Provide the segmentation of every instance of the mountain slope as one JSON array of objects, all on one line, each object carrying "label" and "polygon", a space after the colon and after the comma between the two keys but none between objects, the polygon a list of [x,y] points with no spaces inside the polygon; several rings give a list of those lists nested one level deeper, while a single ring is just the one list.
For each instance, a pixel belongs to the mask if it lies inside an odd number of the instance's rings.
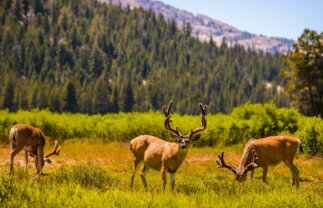
[{"label": "mountain slope", "polygon": [[225,43],[218,47],[212,42],[203,42],[178,29],[175,21],[167,21],[160,15],[158,16],[152,11],[100,3],[95,0],[63,1],[50,1],[50,4],[43,4],[48,0],[39,0],[37,4],[30,0],[23,9],[13,2],[0,2],[0,108],[7,108],[12,111],[20,109],[41,108],[48,108],[53,111],[79,112],[93,114],[97,113],[160,110],[161,106],[173,99],[176,101],[173,109],[179,113],[196,114],[200,113],[197,103],[201,102],[208,105],[208,112],[213,113],[221,112],[228,113],[235,107],[248,102],[254,103],[274,101],[279,106],[286,106],[288,101],[285,95],[278,90],[278,86],[284,87],[284,79],[278,75],[283,64],[280,54],[275,54],[250,51],[238,45],[230,47]]},{"label": "mountain slope", "polygon": [[[150,9],[157,13],[162,13],[166,19],[170,19],[174,18],[181,29],[183,21],[188,22],[192,25],[193,29],[192,34],[198,37],[201,41],[209,40],[211,35],[212,35],[214,41],[219,45],[221,44],[224,37],[228,40],[234,42],[236,39],[238,43],[246,48],[250,47],[252,49],[258,49],[262,50],[266,52],[273,52],[278,51],[282,53],[287,53],[288,47],[291,48],[294,41],[289,39],[284,38],[280,38],[268,37],[260,35],[256,35],[246,32],[240,30],[222,22],[200,14],[195,14],[182,10],[176,8],[158,1],[148,0],[113,0],[111,1],[114,5],[120,3],[124,5],[128,5],[131,7],[142,7],[145,9]],[[111,2],[108,0],[102,0],[106,2]]]}]

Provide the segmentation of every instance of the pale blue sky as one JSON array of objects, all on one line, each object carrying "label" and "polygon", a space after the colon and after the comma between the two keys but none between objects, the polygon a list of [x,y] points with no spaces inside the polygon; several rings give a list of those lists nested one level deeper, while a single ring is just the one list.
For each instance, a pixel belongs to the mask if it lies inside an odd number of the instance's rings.
[{"label": "pale blue sky", "polygon": [[261,34],[272,37],[283,37],[296,40],[302,33],[305,27],[314,30],[315,30],[319,33],[323,31],[323,0],[158,0],[160,1],[173,6],[196,14],[197,13],[205,15],[221,21],[237,28],[241,30],[256,34]]}]

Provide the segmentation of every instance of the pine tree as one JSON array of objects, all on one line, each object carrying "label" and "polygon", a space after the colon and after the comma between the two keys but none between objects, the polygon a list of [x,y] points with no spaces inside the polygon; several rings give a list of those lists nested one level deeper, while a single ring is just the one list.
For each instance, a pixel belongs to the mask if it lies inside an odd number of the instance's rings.
[{"label": "pine tree", "polygon": [[33,6],[34,12],[35,14],[39,13],[43,13],[44,8],[43,7],[43,2],[42,4],[41,0],[34,0],[33,2]]},{"label": "pine tree", "polygon": [[118,96],[118,89],[116,83],[113,88],[110,100],[111,105],[110,112],[117,113],[119,112],[118,99],[119,101]]},{"label": "pine tree", "polygon": [[21,20],[22,16],[22,10],[21,5],[22,7],[21,3],[23,3],[19,0],[14,0],[12,4],[13,4],[12,9],[13,15],[15,15],[18,20]]},{"label": "pine tree", "polygon": [[95,77],[96,78],[98,78],[104,70],[106,66],[105,63],[105,57],[103,52],[96,44],[93,48],[92,53],[90,57],[90,66],[91,70]]},{"label": "pine tree", "polygon": [[107,82],[104,78],[104,74],[102,74],[96,83],[94,90],[93,101],[93,113],[99,113],[104,114],[108,112],[110,106],[108,97],[109,95],[109,91]]},{"label": "pine tree", "polygon": [[290,78],[287,83],[286,93],[288,94],[293,101],[292,104],[299,107],[302,112],[308,115],[323,115],[323,109],[322,105],[323,101],[323,46],[323,32],[319,34],[306,28],[300,38],[298,38],[298,42],[294,44],[294,50],[288,54],[283,56],[284,64],[290,68],[290,70],[282,70],[283,76]]},{"label": "pine tree", "polygon": [[6,82],[3,94],[4,95],[3,102],[3,108],[8,108],[10,112],[14,110],[14,102],[15,85],[15,81],[13,77],[9,76],[8,80]]},{"label": "pine tree", "polygon": [[57,112],[61,112],[61,103],[60,96],[59,92],[60,94],[60,89],[58,88],[51,88],[49,99],[49,107],[51,111]]},{"label": "pine tree", "polygon": [[[94,113],[94,101],[100,112],[137,111],[157,110],[172,97],[176,98],[183,113],[199,113],[196,102],[202,101],[207,105],[211,104],[215,107],[209,109],[210,113],[225,112],[248,101],[261,102],[272,100],[285,106],[289,103],[286,95],[280,96],[263,87],[263,83],[275,83],[281,87],[285,87],[284,79],[277,74],[283,64],[280,55],[246,50],[241,46],[235,45],[231,48],[230,43],[225,41],[218,48],[213,41],[203,42],[191,36],[192,26],[184,22],[180,31],[175,20],[166,21],[163,16],[143,9],[131,9],[113,5],[105,5],[100,1],[77,0],[77,1],[9,0],[2,3],[0,10],[0,107],[3,107],[4,95],[6,84],[5,78],[9,74],[17,74],[19,80],[16,85],[14,103],[15,108],[26,108],[22,106],[24,92],[28,92],[26,96],[28,108],[47,107],[54,111],[62,111],[65,103],[63,99],[67,82],[72,79],[76,90],[75,103],[79,103],[78,112]],[[97,85],[100,77],[106,71],[109,79],[103,79],[108,88]],[[110,90],[110,80],[114,84]],[[110,107],[104,107],[108,102]],[[24,80],[24,85],[19,81]]]},{"label": "pine tree", "polygon": [[76,89],[75,86],[72,81],[68,81],[65,86],[63,96],[63,111],[68,112],[77,113],[79,109],[77,101]]},{"label": "pine tree", "polygon": [[32,93],[30,103],[30,108],[37,108],[38,106],[38,89],[36,85],[32,91]]},{"label": "pine tree", "polygon": [[126,112],[132,112],[134,103],[134,96],[132,87],[132,83],[131,83],[130,79],[127,79],[124,84],[121,97],[121,111]]}]

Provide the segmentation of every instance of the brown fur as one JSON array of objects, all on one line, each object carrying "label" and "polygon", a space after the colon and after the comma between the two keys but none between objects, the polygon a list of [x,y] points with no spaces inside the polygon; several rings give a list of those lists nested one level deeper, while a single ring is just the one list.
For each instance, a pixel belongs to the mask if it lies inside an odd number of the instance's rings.
[{"label": "brown fur", "polygon": [[[299,146],[301,148],[299,139],[293,137],[287,136],[271,136],[266,138],[258,139],[250,139],[245,147],[243,155],[238,169],[236,169],[236,180],[245,180],[247,172],[251,170],[251,178],[252,180],[254,168],[263,167],[263,174],[262,178],[265,183],[267,183],[266,178],[268,167],[270,165],[276,164],[282,161],[288,166],[292,173],[293,178],[292,185],[296,185],[297,189],[299,186],[299,171],[295,165],[293,164],[293,160]],[[256,156],[253,156],[253,150],[256,154]]]},{"label": "brown fur", "polygon": [[133,154],[133,168],[131,178],[131,190],[133,186],[134,177],[136,170],[138,164],[142,161],[144,162],[144,166],[140,174],[143,183],[146,190],[147,190],[147,185],[145,175],[149,167],[150,168],[159,171],[161,171],[162,175],[163,185],[163,189],[165,189],[166,181],[166,173],[169,172],[171,176],[171,185],[172,191],[174,191],[175,175],[177,170],[185,159],[191,141],[196,141],[200,138],[201,134],[195,134],[206,129],[206,121],[205,117],[206,111],[206,105],[199,104],[201,110],[202,116],[201,114],[202,123],[201,127],[194,130],[192,129],[186,136],[180,133],[176,126],[176,129],[172,128],[170,124],[171,120],[170,109],[173,102],[171,100],[168,106],[169,107],[163,106],[163,111],[166,117],[164,123],[165,128],[167,129],[172,137],[177,140],[177,143],[170,143],[156,137],[148,135],[142,135],[135,138],[131,141],[129,147]]},{"label": "brown fur", "polygon": [[[45,145],[45,136],[43,132],[38,128],[33,127],[25,124],[17,124],[11,128],[9,136],[10,138],[11,153],[10,168],[10,174],[14,174],[13,164],[14,158],[21,150],[25,150],[25,170],[27,173],[28,154],[29,152],[31,156],[35,156],[35,166],[37,170],[37,174],[42,174],[42,169],[44,165],[44,161],[49,162],[51,161],[46,158],[44,158],[44,154],[43,150]],[[58,145],[56,143],[55,147]]]},{"label": "brown fur", "polygon": [[[144,185],[147,190],[147,186],[145,178],[145,173],[149,167],[150,168],[162,172],[163,184],[163,188],[165,188],[166,180],[166,172],[174,174],[180,166],[184,160],[188,152],[188,148],[182,149],[178,143],[170,143],[156,137],[148,135],[142,135],[133,139],[131,142],[133,157],[134,161],[131,182],[131,188],[132,188],[134,176],[136,169],[137,165],[142,161],[144,162],[144,168],[140,174]],[[171,181],[172,185],[172,191],[174,188],[174,181],[175,180]]]}]

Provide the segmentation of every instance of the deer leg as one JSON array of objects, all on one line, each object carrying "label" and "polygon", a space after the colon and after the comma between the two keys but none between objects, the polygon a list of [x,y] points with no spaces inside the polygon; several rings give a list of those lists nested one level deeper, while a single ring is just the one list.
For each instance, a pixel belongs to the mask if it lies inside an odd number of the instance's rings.
[{"label": "deer leg", "polygon": [[292,186],[296,185],[295,184],[295,171],[293,166],[294,166],[292,162],[290,162],[284,161],[284,162],[288,167],[290,170],[292,174]]},{"label": "deer leg", "polygon": [[254,169],[250,171],[250,179],[253,180],[254,173]]},{"label": "deer leg", "polygon": [[297,182],[296,183],[296,188],[299,188],[299,170],[293,163],[292,165],[294,172],[294,179],[293,183]]},{"label": "deer leg", "polygon": [[174,192],[175,178],[175,173],[171,173],[170,175],[171,183],[171,188],[172,192]]},{"label": "deer leg", "polygon": [[148,169],[146,165],[144,163],[144,166],[140,174],[143,184],[147,192],[147,185],[145,176],[147,171],[148,171]]},{"label": "deer leg", "polygon": [[133,169],[131,175],[131,185],[130,183],[131,191],[133,187],[133,183],[135,174],[137,167],[137,166],[139,162],[138,160],[134,160],[133,163]]},{"label": "deer leg", "polygon": [[43,161],[43,146],[40,146],[40,144],[37,148],[38,164],[37,174],[43,175],[43,171],[42,170],[44,162]]},{"label": "deer leg", "polygon": [[13,164],[14,158],[23,148],[23,146],[15,146],[15,150],[14,148],[11,153],[10,163],[10,167],[9,174],[13,174],[14,173]]},{"label": "deer leg", "polygon": [[263,169],[263,174],[262,179],[264,183],[268,184],[267,179],[266,181],[266,177],[268,169],[268,165],[266,166],[264,166]]},{"label": "deer leg", "polygon": [[37,175],[38,173],[39,167],[38,158],[38,154],[36,154],[35,157],[35,167],[37,171]]},{"label": "deer leg", "polygon": [[25,151],[25,173],[27,174],[28,160],[28,153],[29,152]]},{"label": "deer leg", "polygon": [[164,167],[164,163],[161,168],[161,171],[163,183],[163,190],[165,190],[166,182],[166,176],[167,170],[165,166]]}]

